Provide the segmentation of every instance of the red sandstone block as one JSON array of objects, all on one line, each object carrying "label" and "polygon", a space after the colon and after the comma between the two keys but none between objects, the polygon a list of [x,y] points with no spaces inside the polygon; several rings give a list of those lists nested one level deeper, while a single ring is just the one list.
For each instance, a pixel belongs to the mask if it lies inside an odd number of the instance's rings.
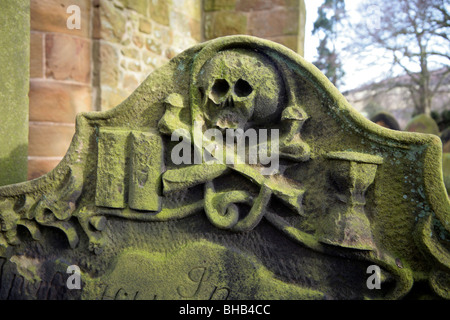
[{"label": "red sandstone block", "polygon": [[61,34],[46,34],[46,41],[45,53],[46,57],[46,77],[58,80],[71,80],[83,83],[89,83],[91,76],[91,41],[80,38]]},{"label": "red sandstone block", "polygon": [[[64,33],[78,36],[86,38],[90,38],[90,26],[91,16],[90,12],[91,8],[91,0],[31,0],[30,5],[31,26],[31,30]],[[77,5],[80,9],[80,29],[69,29],[67,26],[67,20],[72,16],[72,12],[67,13],[67,8],[71,5]]]},{"label": "red sandstone block", "polygon": [[29,103],[29,121],[71,123],[75,124],[75,118],[78,113],[92,110],[92,91],[90,86],[43,81],[32,81],[30,82]]},{"label": "red sandstone block", "polygon": [[248,27],[248,32],[252,35],[264,38],[277,36],[298,34],[299,30],[299,10],[291,10],[288,8],[278,8],[273,10],[253,12],[249,12]]},{"label": "red sandstone block", "polygon": [[29,156],[54,157],[61,157],[65,155],[68,149],[75,132],[75,126],[67,125],[51,124],[30,122],[29,131],[29,141],[28,152]]},{"label": "red sandstone block", "polygon": [[303,55],[302,48],[299,47],[300,37],[297,35],[287,35],[289,36],[284,36],[272,37],[266,38],[269,40],[276,42],[285,46],[302,55]]},{"label": "red sandstone block", "polygon": [[237,0],[236,7],[236,11],[258,11],[272,9],[276,7],[289,7],[291,11],[299,7],[299,0]]},{"label": "red sandstone block", "polygon": [[44,34],[39,32],[31,32],[30,37],[30,78],[44,78],[44,46],[43,44]]},{"label": "red sandstone block", "polygon": [[30,180],[35,179],[41,176],[46,174],[52,170],[58,165],[60,161],[59,159],[40,157],[32,157],[34,158],[28,160],[28,180]]},{"label": "red sandstone block", "polygon": [[233,12],[223,11],[225,12],[209,12],[205,13],[205,36],[206,40],[213,39],[218,37],[230,35],[245,34],[247,33],[247,28],[248,22],[247,15],[243,13]]}]

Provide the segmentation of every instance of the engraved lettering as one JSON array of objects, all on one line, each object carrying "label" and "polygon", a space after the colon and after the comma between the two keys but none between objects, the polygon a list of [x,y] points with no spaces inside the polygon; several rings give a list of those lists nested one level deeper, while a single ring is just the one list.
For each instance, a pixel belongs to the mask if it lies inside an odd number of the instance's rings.
[{"label": "engraved lettering", "polygon": [[219,287],[215,286],[209,300],[227,300],[231,292],[231,289],[227,287]]},{"label": "engraved lettering", "polygon": [[177,289],[178,294],[182,297],[185,298],[192,298],[196,296],[199,292],[203,281],[207,279],[207,268],[205,267],[199,267],[192,269],[188,274],[189,279],[196,285],[196,286],[192,294],[185,293],[187,289],[183,286],[179,286]]}]

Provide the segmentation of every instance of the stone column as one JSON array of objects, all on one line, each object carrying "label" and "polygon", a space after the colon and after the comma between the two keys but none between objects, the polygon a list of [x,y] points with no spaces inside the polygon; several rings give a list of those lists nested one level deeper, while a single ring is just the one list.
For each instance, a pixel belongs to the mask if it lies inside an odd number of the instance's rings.
[{"label": "stone column", "polygon": [[[92,111],[92,105],[91,30],[91,0],[30,0],[31,38],[30,92],[29,119],[28,179],[35,179],[47,173],[55,167],[66,153],[75,131],[75,117],[78,112]],[[68,8],[73,5],[79,8],[79,28],[68,28],[67,23],[72,14]]]},{"label": "stone column", "polygon": [[30,0],[0,0],[0,120],[0,185],[6,185],[21,182],[27,180],[28,119],[28,107],[30,40]]},{"label": "stone column", "polygon": [[277,42],[293,50],[301,55],[304,54],[305,22],[306,22],[306,8],[303,0],[204,0],[204,23],[203,28],[205,41],[224,36],[243,34],[255,36]]}]

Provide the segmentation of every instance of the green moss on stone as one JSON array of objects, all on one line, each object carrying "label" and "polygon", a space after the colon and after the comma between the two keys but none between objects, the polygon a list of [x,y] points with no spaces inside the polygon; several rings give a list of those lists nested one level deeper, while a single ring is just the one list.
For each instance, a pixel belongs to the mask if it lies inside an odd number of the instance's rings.
[{"label": "green moss on stone", "polygon": [[444,153],[443,156],[443,170],[442,168],[443,173],[444,183],[448,194],[450,195],[450,153]]},{"label": "green moss on stone", "polygon": [[224,299],[323,299],[323,294],[317,291],[286,283],[275,278],[273,274],[253,258],[206,241],[197,241],[169,253],[149,253],[144,251],[129,249],[120,254],[108,274],[97,279],[87,280],[83,292],[83,299],[93,299],[98,298],[100,291],[104,299],[123,299],[127,300],[138,299],[187,299],[191,300]]},{"label": "green moss on stone", "polygon": [[27,177],[28,133],[28,105],[30,38],[30,0],[24,0],[11,1],[5,0],[0,0],[0,67],[1,71],[0,76],[0,120],[0,185],[6,185],[26,181]]},{"label": "green moss on stone", "polygon": [[427,115],[423,114],[422,114],[415,117],[409,121],[405,129],[405,131],[414,132],[426,133],[430,134],[439,135],[439,129],[434,119]]}]

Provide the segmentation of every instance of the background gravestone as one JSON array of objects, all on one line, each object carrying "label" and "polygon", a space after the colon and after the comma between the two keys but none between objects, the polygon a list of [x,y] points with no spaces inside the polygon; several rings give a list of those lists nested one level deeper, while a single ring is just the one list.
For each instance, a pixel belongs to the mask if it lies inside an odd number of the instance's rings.
[{"label": "background gravestone", "polygon": [[443,147],[443,152],[446,153],[450,153],[450,128],[448,128],[443,131],[442,131],[440,136],[442,141]]},{"label": "background gravestone", "polygon": [[420,114],[411,119],[408,123],[404,131],[425,133],[439,135],[439,129],[436,123],[433,118],[429,116],[424,114]]},{"label": "background gravestone", "polygon": [[397,121],[393,115],[387,112],[379,112],[374,116],[369,119],[373,122],[384,127],[394,130],[400,130],[400,127]]},{"label": "background gravestone", "polygon": [[[438,136],[388,130],[371,122],[356,112],[323,74],[292,51],[272,42],[248,36],[233,36],[210,41],[187,50],[150,75],[129,98],[112,110],[79,114],[72,143],[62,162],[48,174],[29,183],[0,187],[0,278],[0,299],[354,299],[396,299],[423,296],[449,299],[450,276],[450,204],[444,185],[441,168],[441,142]],[[79,267],[82,282],[79,290],[67,286],[69,265]],[[370,286],[368,270],[378,267],[379,290]],[[227,144],[219,143],[228,129],[237,134]],[[243,149],[234,147],[253,136],[257,139]]]},{"label": "background gravestone", "polygon": [[30,16],[29,12],[30,8],[29,0],[20,0],[16,1],[0,0],[0,71],[0,102],[0,112],[1,116],[0,127],[0,185],[5,185],[25,181],[27,177],[28,133],[28,98],[29,78]]}]

